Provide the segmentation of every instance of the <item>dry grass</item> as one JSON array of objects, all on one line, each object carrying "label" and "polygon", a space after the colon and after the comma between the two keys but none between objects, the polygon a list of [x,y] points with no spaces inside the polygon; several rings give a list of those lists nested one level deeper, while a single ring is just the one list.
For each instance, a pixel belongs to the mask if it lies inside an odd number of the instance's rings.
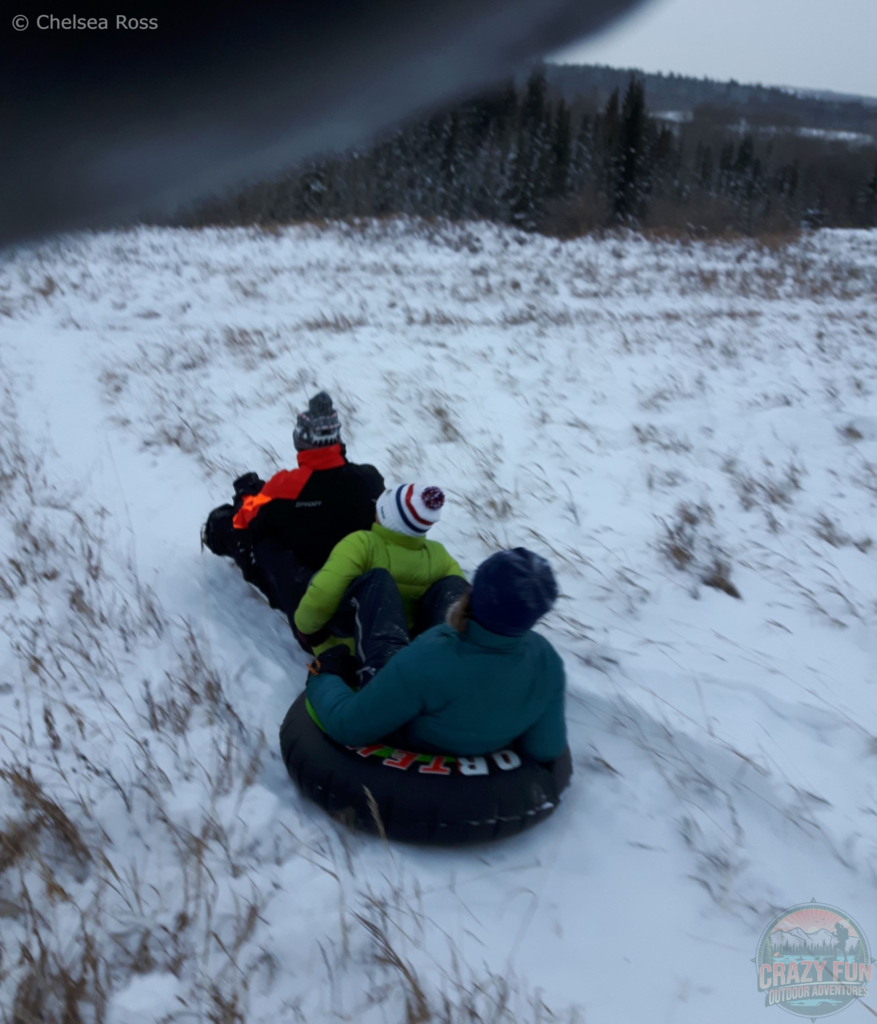
[{"label": "dry grass", "polygon": [[853,482],[877,497],[877,465],[863,458],[861,464],[860,471],[853,478]]},{"label": "dry grass", "polygon": [[368,889],[359,894],[361,909],[351,915],[352,920],[364,933],[368,941],[367,958],[378,969],[380,982],[372,994],[387,1005],[393,1019],[408,1024],[540,1024],[584,1024],[584,1018],[576,1006],[559,1012],[547,1006],[540,993],[530,994],[509,970],[503,975],[488,971],[476,972],[451,941],[452,955],[449,967],[440,972],[438,983],[427,984],[414,962],[415,957],[421,960],[434,926],[423,911],[421,891],[405,884],[399,871],[393,871],[390,885],[381,896]]},{"label": "dry grass", "polygon": [[713,510],[706,502],[695,505],[683,502],[677,506],[674,518],[669,521],[662,520],[663,534],[658,543],[659,550],[666,560],[678,571],[687,574],[704,585],[721,591],[739,600],[742,596],[732,580],[730,559],[715,538],[715,520]]},{"label": "dry grass", "polygon": [[310,331],[323,331],[340,333],[367,326],[368,322],[366,318],[360,315],[349,316],[345,314],[336,312],[330,316],[324,313],[316,317],[303,321],[304,328]]},{"label": "dry grass", "polygon": [[553,309],[528,307],[503,314],[501,322],[504,327],[516,327],[533,324],[542,327],[567,327],[572,325],[575,321],[573,314],[568,309]]},{"label": "dry grass", "polygon": [[449,313],[441,309],[425,309],[420,313],[408,312],[406,318],[406,326],[431,327],[471,327],[477,322],[469,318]]},{"label": "dry grass", "polygon": [[634,424],[633,429],[638,442],[645,447],[654,447],[663,452],[672,452],[678,454],[686,454],[691,452],[692,446],[688,439],[679,437],[673,431],[660,429],[653,424],[646,424],[642,426]]},{"label": "dry grass", "polygon": [[743,509],[748,511],[758,507],[769,509],[771,505],[786,508],[791,505],[797,492],[801,491],[804,468],[792,458],[778,474],[775,467],[765,462],[771,472],[758,476],[740,468],[737,458],[729,457],[724,462],[722,467],[732,480]]},{"label": "dry grass", "polygon": [[[222,679],[192,625],[170,626],[151,595],[116,552],[108,552],[99,512],[79,513],[43,476],[9,408],[3,428],[12,443],[2,469],[9,480],[30,479],[29,489],[19,486],[17,554],[4,574],[12,603],[1,623],[20,664],[24,718],[14,738],[15,758],[6,753],[0,763],[0,900],[5,924],[0,939],[0,984],[12,997],[0,1013],[3,1024],[102,1024],[112,996],[132,974],[155,970],[190,980],[193,1005],[213,1006],[216,1020],[243,1020],[235,975],[250,968],[240,958],[267,899],[257,889],[215,937],[204,927],[221,895],[211,863],[226,862],[230,879],[247,875],[246,839],[222,825],[216,808],[223,799],[241,800],[260,772],[266,744],[263,735],[250,735],[228,700]],[[109,835],[115,826],[100,808],[110,793],[135,832],[152,821],[150,844],[164,838],[176,852],[182,887],[178,904],[150,888],[135,859],[130,864]],[[209,735],[213,751],[202,819],[184,824],[166,803],[176,784],[203,775],[193,742],[198,733]],[[177,664],[159,679],[143,681],[147,696],[140,706],[129,688],[127,657],[153,649],[162,636],[177,650]],[[213,966],[205,985],[202,968],[217,948],[230,967]],[[163,746],[176,763],[175,779],[161,766]]]},{"label": "dry grass", "polygon": [[437,422],[442,440],[452,443],[459,441],[462,435],[454,424],[451,414],[446,405],[439,401],[434,401],[430,406],[429,410]]},{"label": "dry grass", "polygon": [[817,518],[814,528],[814,534],[830,545],[838,548],[850,546],[854,547],[863,553],[867,553],[873,545],[873,541],[871,537],[862,536],[856,539],[841,529],[835,521],[823,512]]}]

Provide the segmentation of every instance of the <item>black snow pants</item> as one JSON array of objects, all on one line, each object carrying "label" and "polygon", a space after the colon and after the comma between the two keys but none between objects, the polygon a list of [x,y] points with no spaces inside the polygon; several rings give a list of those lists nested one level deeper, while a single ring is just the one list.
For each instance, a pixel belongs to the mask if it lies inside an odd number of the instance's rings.
[{"label": "black snow pants", "polygon": [[252,543],[246,531],[236,530],[233,525],[234,506],[224,505],[214,510],[208,519],[203,535],[204,543],[214,554],[231,557],[241,570],[245,579],[256,587],[265,595],[272,607],[283,610],[295,634],[293,616],[313,574],[311,570],[301,565],[288,549],[272,538],[259,539]]},{"label": "black snow pants", "polygon": [[[391,574],[386,569],[373,569],[358,577],[347,589],[329,625],[330,632],[337,637],[353,637],[355,644],[356,674],[358,686],[365,685],[389,660],[410,642],[404,604],[397,585]],[[443,622],[451,605],[466,592],[469,584],[461,577],[449,576],[436,581],[426,592],[419,602],[413,636]]]},{"label": "black snow pants", "polygon": [[277,540],[268,538],[257,541],[252,548],[252,560],[262,575],[267,585],[266,595],[273,606],[281,609],[286,615],[293,632],[298,635],[294,625],[294,614],[306,590],[313,575],[313,571],[302,565],[289,550],[281,545]]}]

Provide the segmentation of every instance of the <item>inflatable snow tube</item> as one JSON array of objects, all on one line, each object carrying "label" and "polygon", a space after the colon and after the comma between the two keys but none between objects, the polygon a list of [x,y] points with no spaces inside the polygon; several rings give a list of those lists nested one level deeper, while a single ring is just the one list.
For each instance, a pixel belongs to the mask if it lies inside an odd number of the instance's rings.
[{"label": "inflatable snow tube", "polygon": [[334,742],[317,723],[303,692],[291,705],[280,731],[281,752],[289,774],[300,790],[328,813],[356,828],[403,842],[445,845],[491,841],[520,833],[546,819],[556,808],[573,772],[569,750],[548,767],[508,749],[480,757],[421,754],[397,749],[382,743],[351,749]]}]

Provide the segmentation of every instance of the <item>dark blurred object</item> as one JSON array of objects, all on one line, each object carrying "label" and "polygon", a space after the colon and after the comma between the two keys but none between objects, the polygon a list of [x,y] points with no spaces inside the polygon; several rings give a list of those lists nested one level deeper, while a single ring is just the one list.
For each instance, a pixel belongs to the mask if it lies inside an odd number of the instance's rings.
[{"label": "dark blurred object", "polygon": [[234,497],[235,495],[234,505],[236,510],[240,507],[243,497],[257,495],[265,485],[265,481],[260,478],[257,473],[250,471],[238,477],[233,483]]},{"label": "dark blurred object", "polygon": [[[297,0],[241,4],[218,0],[209,7],[182,3],[169,6],[146,2],[130,13],[155,29],[116,26],[128,5],[52,3],[53,16],[9,7],[0,21],[0,244],[55,230],[114,224],[147,212],[170,211],[193,199],[281,171],[308,155],[353,145],[409,115],[517,71],[526,61],[596,31],[613,18],[638,5],[640,0]],[[45,27],[48,18],[106,18],[106,28]],[[26,16],[29,26],[17,32],[12,22]]]},{"label": "dark blurred object", "polygon": [[305,634],[295,626],[293,619],[290,618],[293,632],[300,645],[304,649],[312,652],[314,647],[318,646],[326,641],[332,635],[331,628],[327,625],[311,634]]},{"label": "dark blurred object", "polygon": [[308,683],[312,677],[327,673],[338,676],[352,689],[357,689],[357,660],[346,645],[338,644],[325,651],[308,666]]}]

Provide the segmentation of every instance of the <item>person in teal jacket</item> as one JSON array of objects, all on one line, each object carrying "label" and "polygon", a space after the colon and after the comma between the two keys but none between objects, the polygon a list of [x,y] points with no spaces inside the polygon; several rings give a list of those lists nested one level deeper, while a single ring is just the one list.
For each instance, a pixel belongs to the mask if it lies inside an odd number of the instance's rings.
[{"label": "person in teal jacket", "polygon": [[522,547],[494,554],[479,566],[470,591],[452,608],[447,624],[434,626],[401,650],[357,693],[344,680],[350,651],[337,645],[313,663],[307,690],[310,705],[325,731],[339,743],[356,747],[383,740],[401,748],[421,752],[476,756],[502,749],[518,741],[521,751],[542,762],[554,761],[567,746],[564,709],[565,679],[563,661],[548,640],[531,629],[557,599],[557,584],[547,561]]}]

